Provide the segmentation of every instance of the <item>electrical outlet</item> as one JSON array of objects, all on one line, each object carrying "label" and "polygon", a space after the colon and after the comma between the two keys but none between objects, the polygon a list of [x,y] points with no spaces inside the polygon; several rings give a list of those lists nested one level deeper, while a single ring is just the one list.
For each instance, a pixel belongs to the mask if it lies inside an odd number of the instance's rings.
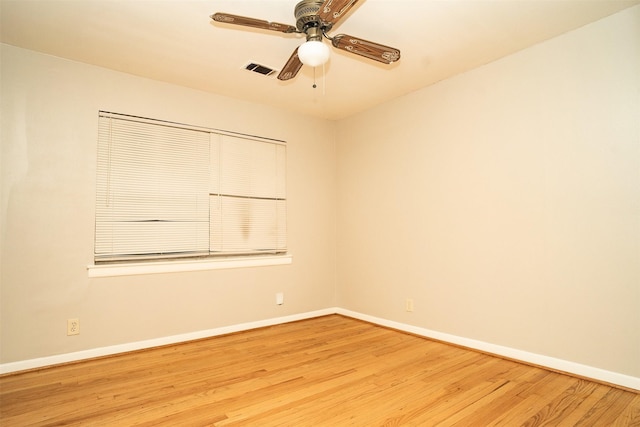
[{"label": "electrical outlet", "polygon": [[68,319],[67,324],[67,334],[68,336],[75,335],[79,335],[80,333],[80,327],[79,320],[78,318],[74,318],[72,319]]},{"label": "electrical outlet", "polygon": [[408,312],[413,312],[414,310],[414,303],[413,299],[406,299],[405,306],[405,310]]}]

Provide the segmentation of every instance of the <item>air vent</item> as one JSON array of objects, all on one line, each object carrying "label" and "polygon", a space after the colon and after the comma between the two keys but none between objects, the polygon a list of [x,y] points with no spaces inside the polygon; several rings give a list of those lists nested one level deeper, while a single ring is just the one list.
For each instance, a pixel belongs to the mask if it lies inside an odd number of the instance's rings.
[{"label": "air vent", "polygon": [[274,74],[276,71],[273,69],[253,62],[248,64],[244,67],[247,70],[260,74],[267,76]]}]

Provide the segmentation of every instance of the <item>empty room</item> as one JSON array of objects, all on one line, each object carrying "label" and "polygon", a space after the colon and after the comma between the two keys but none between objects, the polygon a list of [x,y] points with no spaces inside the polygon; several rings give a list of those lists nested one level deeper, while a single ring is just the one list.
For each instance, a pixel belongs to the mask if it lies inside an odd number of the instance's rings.
[{"label": "empty room", "polygon": [[0,0],[0,203],[0,424],[4,426],[177,426],[379,426],[386,425],[441,426],[640,426],[640,0],[220,0]]}]

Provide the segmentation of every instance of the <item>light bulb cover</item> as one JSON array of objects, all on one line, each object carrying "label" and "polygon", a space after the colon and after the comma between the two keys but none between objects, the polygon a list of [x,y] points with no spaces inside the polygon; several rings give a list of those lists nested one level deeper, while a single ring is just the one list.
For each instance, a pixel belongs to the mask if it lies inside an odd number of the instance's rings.
[{"label": "light bulb cover", "polygon": [[330,52],[328,46],[321,41],[307,41],[298,48],[298,57],[303,64],[314,67],[324,64],[329,60]]}]

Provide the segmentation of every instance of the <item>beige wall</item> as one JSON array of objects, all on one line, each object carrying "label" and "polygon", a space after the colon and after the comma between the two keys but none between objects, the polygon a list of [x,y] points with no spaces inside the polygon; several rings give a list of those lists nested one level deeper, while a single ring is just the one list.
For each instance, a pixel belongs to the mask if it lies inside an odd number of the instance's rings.
[{"label": "beige wall", "polygon": [[[0,362],[4,363],[157,338],[334,307],[335,256],[335,143],[332,123],[282,111],[131,76],[2,45],[2,196],[1,347]],[[291,265],[228,270],[88,279],[86,266],[92,263],[96,158],[97,112],[102,109],[287,140],[288,146],[289,247],[294,259]],[[81,335],[66,337],[66,318],[80,317]],[[274,293],[284,291],[286,304],[277,307]]]},{"label": "beige wall", "polygon": [[[623,12],[508,57],[388,103],[338,124],[338,307],[415,326],[640,377],[640,6]],[[414,299],[415,312],[405,312],[405,298]]]}]

